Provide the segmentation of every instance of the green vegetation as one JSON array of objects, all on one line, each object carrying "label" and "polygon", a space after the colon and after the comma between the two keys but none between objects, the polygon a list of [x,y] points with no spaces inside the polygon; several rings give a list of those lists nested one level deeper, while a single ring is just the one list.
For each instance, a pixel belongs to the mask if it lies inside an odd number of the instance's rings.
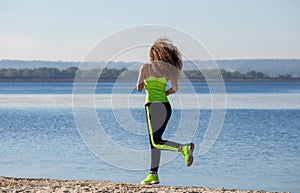
[{"label": "green vegetation", "polygon": [[74,78],[78,68],[74,67],[71,67],[64,70],[60,70],[56,68],[50,68],[42,67],[44,68],[28,69],[29,68],[23,69],[0,69],[0,79],[24,79],[43,78],[54,78],[52,79],[61,78]]},{"label": "green vegetation", "polygon": [[[209,69],[211,70],[203,70],[202,72],[198,71],[184,71],[184,74],[190,79],[204,79],[204,77],[208,78],[212,77],[210,78],[218,77],[220,73],[220,71],[223,78],[224,79],[267,79],[271,78],[267,75],[261,72],[257,72],[253,70],[248,72],[245,74],[243,74],[237,71],[227,71],[223,69],[219,70],[213,69]],[[282,78],[291,78],[291,75],[283,75],[285,76],[280,76],[281,79]],[[279,78],[279,77],[275,77],[275,78]]]},{"label": "green vegetation", "polygon": [[[25,81],[28,80],[41,80],[39,81],[48,80],[59,80],[72,81],[74,78],[77,72],[80,73],[81,77],[88,79],[91,77],[97,77],[101,69],[96,69],[85,71],[80,70],[79,72],[77,67],[72,67],[62,70],[55,68],[51,68],[41,67],[43,68],[27,69],[5,69],[7,68],[0,69],[0,80],[9,80],[20,79]],[[219,77],[219,73],[220,71],[224,80],[247,80],[270,79],[274,80],[279,79],[292,79],[292,76],[289,74],[284,75],[280,75],[277,77],[270,77],[262,72],[250,71],[244,74],[237,71],[227,71],[223,69],[219,70],[213,69],[207,69],[200,72],[196,70],[184,71],[185,76],[191,80],[198,81],[204,80],[204,78],[210,78]],[[100,80],[115,81],[121,76],[133,78],[137,78],[137,71],[128,71],[124,68],[119,70],[117,69],[102,69]]]}]

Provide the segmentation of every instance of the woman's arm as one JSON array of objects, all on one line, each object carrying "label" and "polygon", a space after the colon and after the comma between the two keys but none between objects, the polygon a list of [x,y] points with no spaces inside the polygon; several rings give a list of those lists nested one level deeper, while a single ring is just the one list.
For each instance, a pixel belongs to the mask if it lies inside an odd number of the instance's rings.
[{"label": "woman's arm", "polygon": [[173,78],[171,80],[170,78],[171,84],[171,88],[170,89],[166,91],[166,94],[167,96],[176,92],[177,92],[178,88],[178,83],[177,79]]},{"label": "woman's arm", "polygon": [[144,84],[145,74],[144,70],[145,72],[145,64],[141,66],[139,70],[139,74],[136,86],[137,90],[140,92],[144,89]]}]

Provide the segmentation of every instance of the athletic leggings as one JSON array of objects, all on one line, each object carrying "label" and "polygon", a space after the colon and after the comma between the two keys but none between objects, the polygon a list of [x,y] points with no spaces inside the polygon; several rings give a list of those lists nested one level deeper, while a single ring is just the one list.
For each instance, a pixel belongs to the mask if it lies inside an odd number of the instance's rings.
[{"label": "athletic leggings", "polygon": [[171,141],[164,140],[163,141],[162,136],[164,132],[171,115],[172,111],[171,107],[169,103],[170,102],[155,102],[153,103],[149,103],[145,105],[146,114],[148,126],[149,137],[151,148],[151,166],[150,171],[157,172],[158,170],[161,154],[161,150],[165,150],[174,151],[178,152],[178,148],[182,145]]}]

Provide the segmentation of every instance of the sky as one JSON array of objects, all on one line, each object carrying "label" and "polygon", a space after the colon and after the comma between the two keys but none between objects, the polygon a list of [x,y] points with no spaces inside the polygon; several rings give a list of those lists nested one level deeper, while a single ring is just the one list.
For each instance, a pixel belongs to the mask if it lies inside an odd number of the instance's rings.
[{"label": "sky", "polygon": [[[149,24],[155,24],[173,27],[183,31],[194,37],[206,47],[215,59],[260,59],[269,58],[300,59],[300,1],[296,0],[211,0],[204,1],[198,0],[183,1],[175,0],[154,0],[150,1],[138,0],[119,1],[113,0],[91,0],[87,1],[81,0],[28,0],[24,1],[18,0],[0,0],[0,59],[71,61],[82,61],[93,47],[113,33],[132,26],[137,26]],[[121,60],[136,61],[133,54],[128,54],[128,57],[124,56]]]}]

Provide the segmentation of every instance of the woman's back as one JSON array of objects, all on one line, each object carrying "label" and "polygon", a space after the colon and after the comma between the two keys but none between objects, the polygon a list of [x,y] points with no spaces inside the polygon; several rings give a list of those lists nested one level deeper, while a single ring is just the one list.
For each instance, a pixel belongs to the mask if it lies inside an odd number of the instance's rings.
[{"label": "woman's back", "polygon": [[146,92],[146,98],[145,103],[158,102],[168,102],[168,99],[166,95],[166,89],[167,81],[165,77],[154,77],[151,71],[151,67],[149,64],[148,66],[150,76],[147,77],[144,81],[145,88]]}]

